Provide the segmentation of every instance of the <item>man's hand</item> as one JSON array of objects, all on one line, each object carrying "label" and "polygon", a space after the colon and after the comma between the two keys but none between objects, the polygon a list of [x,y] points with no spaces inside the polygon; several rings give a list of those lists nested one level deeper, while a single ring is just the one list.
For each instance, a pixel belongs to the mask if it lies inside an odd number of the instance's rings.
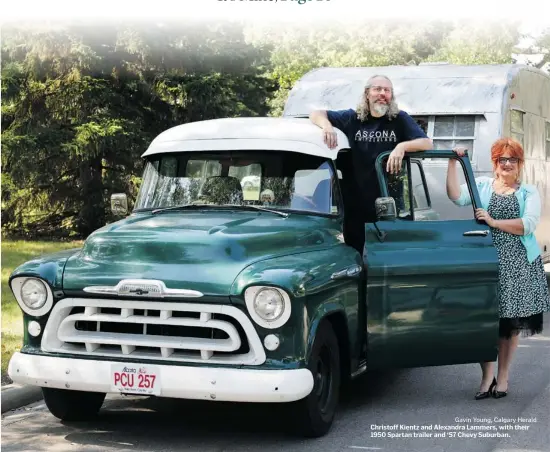
[{"label": "man's hand", "polygon": [[324,143],[331,149],[335,148],[337,145],[337,135],[333,127],[331,126],[327,126],[323,127],[323,135]]},{"label": "man's hand", "polygon": [[481,208],[477,208],[479,209],[476,209],[475,214],[476,219],[485,221],[486,224],[490,227],[495,227],[495,220],[489,215],[487,211]]},{"label": "man's hand", "polygon": [[392,174],[397,174],[401,171],[402,161],[404,157],[405,153],[405,148],[399,144],[398,144],[391,153],[388,158],[386,170]]}]

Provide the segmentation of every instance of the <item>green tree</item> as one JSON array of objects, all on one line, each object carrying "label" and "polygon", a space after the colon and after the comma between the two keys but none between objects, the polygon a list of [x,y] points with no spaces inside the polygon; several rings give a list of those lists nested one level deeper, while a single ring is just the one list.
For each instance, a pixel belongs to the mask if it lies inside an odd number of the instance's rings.
[{"label": "green tree", "polygon": [[394,21],[390,22],[367,21],[360,23],[332,23],[298,27],[294,24],[283,26],[279,24],[268,26],[249,26],[246,31],[248,40],[257,46],[269,48],[270,54],[269,77],[278,85],[278,90],[270,101],[271,115],[278,116],[282,114],[286,98],[297,80],[310,70],[320,67],[348,67],[400,65],[416,65],[425,61],[444,61],[457,64],[482,64],[512,62],[512,49],[518,39],[518,25],[514,23],[478,26],[474,24],[453,21],[425,22]]},{"label": "green tree", "polygon": [[514,47],[518,42],[520,36],[519,23],[514,22],[494,24],[472,24],[466,21],[461,21],[455,24],[454,28],[441,43],[441,47],[428,57],[425,61],[443,61],[453,64],[475,65],[482,64],[507,64],[513,62],[512,54]]},{"label": "green tree", "polygon": [[88,26],[30,29],[12,27],[3,31],[2,54],[2,158],[4,181],[2,197],[4,229],[13,234],[75,234],[85,236],[110,220],[109,197],[112,192],[123,191],[135,196],[142,164],[140,158],[150,141],[162,130],[181,123],[227,116],[264,115],[269,111],[265,100],[271,84],[254,64],[262,59],[261,51],[245,43],[240,24],[211,25],[176,23],[154,25]]}]

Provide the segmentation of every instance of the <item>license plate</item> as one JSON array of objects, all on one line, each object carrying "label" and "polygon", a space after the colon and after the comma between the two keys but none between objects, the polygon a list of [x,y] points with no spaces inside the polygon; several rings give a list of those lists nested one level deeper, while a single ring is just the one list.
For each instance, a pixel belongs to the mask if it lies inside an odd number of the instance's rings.
[{"label": "license plate", "polygon": [[126,365],[114,364],[111,369],[111,390],[115,392],[148,395],[160,395],[160,372],[158,368],[154,366],[144,365]]}]

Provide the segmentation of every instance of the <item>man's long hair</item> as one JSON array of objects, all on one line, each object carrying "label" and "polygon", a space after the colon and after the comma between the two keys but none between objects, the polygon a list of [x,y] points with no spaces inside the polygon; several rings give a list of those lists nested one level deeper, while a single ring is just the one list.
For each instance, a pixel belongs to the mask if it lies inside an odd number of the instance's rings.
[{"label": "man's long hair", "polygon": [[[372,81],[377,78],[383,78],[387,80],[392,83],[388,77],[384,75],[374,75],[368,79],[367,83],[363,92],[360,103],[357,107],[357,115],[359,120],[363,122],[367,120],[369,116],[370,112],[370,108],[368,98],[369,93],[372,86]],[[390,103],[388,105],[388,110],[386,115],[390,120],[396,117],[400,110],[396,101],[392,84],[392,94]]]}]

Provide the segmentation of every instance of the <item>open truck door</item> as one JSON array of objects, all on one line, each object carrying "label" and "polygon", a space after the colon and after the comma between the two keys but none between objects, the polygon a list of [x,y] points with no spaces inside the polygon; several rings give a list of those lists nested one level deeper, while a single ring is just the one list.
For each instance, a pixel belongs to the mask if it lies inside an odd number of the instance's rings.
[{"label": "open truck door", "polygon": [[[469,158],[456,156],[452,151],[429,151],[406,155],[400,175],[390,175],[385,171],[388,153],[380,155],[376,163],[382,198],[377,199],[377,222],[366,224],[366,238],[364,256],[367,269],[367,323],[368,349],[367,360],[369,368],[446,365],[495,360],[497,353],[499,313],[497,292],[498,276],[498,259],[489,228],[486,224],[475,219],[474,208],[481,206]],[[472,203],[468,206],[458,207],[447,196],[445,183],[449,158],[458,158],[461,183],[467,183]]]}]

